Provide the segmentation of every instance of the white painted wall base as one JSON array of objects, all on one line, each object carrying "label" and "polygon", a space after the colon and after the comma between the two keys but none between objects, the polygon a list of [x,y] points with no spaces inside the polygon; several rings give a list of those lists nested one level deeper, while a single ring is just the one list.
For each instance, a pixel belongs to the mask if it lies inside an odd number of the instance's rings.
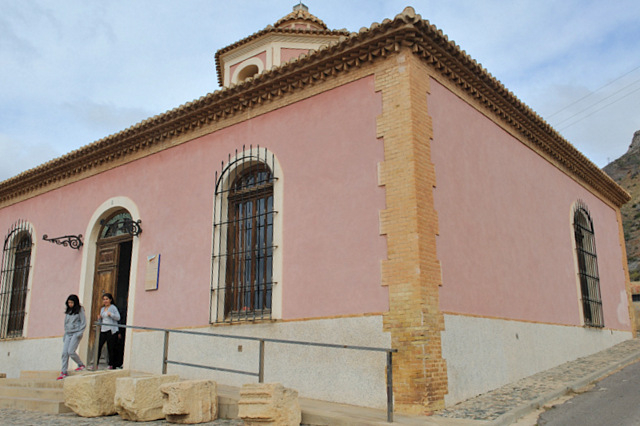
[{"label": "white painted wall base", "polygon": [[[265,344],[265,382],[280,382],[285,386],[298,390],[299,396],[349,404],[386,409],[386,353],[270,343]],[[361,317],[282,322],[213,326],[190,329],[194,331],[230,335],[237,335],[362,346],[390,348],[391,342],[390,333],[382,333],[382,316]],[[225,338],[215,338],[184,334],[171,333],[169,345],[169,360],[258,373],[258,342]],[[10,377],[19,377],[21,370],[61,370],[62,336],[51,338],[0,341],[0,371]],[[125,358],[125,368],[161,374],[164,336],[163,332],[130,331],[132,344],[130,360]],[[245,383],[257,383],[257,377],[169,364],[168,373],[177,374],[184,378],[211,378],[222,384],[240,386]],[[70,361],[68,369],[74,369],[76,364]],[[86,363],[86,353],[78,352]]]},{"label": "white painted wall base", "polygon": [[[445,315],[445,330],[442,334],[443,356],[447,363],[449,392],[445,397],[446,407],[453,404],[571,360],[603,350],[632,337],[630,332],[553,325],[452,315]],[[386,354],[380,353],[266,343],[265,382],[279,382],[300,392],[300,396],[382,409],[386,407]],[[381,347],[391,347],[390,333],[382,333],[382,316],[365,317],[200,327],[191,330],[210,333]],[[169,360],[258,373],[258,342],[224,338],[211,338],[181,334],[170,334]],[[18,378],[21,370],[59,370],[62,345],[62,337],[0,341],[0,372]],[[155,373],[162,371],[163,334],[159,332],[134,332],[132,336],[132,358],[124,361],[127,368]],[[257,382],[257,377],[175,365],[169,365],[168,372],[186,378],[212,378],[220,383],[238,386]],[[76,367],[70,360],[69,369]]]},{"label": "white painted wall base", "polygon": [[[63,343],[62,336],[54,338],[9,340],[0,342],[0,372],[6,373],[8,378],[17,378],[22,370],[61,370],[61,356]],[[69,369],[75,369],[76,365],[71,359],[69,362]]]},{"label": "white painted wall base", "polygon": [[445,315],[445,330],[442,334],[443,356],[447,364],[449,392],[445,397],[445,405],[449,406],[472,397],[566,362],[601,351],[633,337],[630,332],[601,329],[542,324],[494,319],[478,318],[459,315]]},{"label": "white painted wall base", "polygon": [[[265,343],[265,383],[278,382],[299,392],[299,396],[356,405],[386,409],[386,353],[300,346],[275,343]],[[215,326],[191,329],[193,331],[246,336],[389,348],[391,344],[390,334],[382,332],[382,316],[368,316],[355,318],[344,318],[258,324],[243,324],[231,326]],[[168,359],[183,362],[257,373],[259,364],[259,342],[225,338],[215,338],[184,334],[172,333],[170,337]],[[162,332],[138,332],[133,334],[133,355],[128,368],[156,373],[161,373],[164,336]],[[257,377],[169,364],[168,374],[178,374],[184,378],[211,378],[222,384],[240,386],[245,383],[258,383]]]}]

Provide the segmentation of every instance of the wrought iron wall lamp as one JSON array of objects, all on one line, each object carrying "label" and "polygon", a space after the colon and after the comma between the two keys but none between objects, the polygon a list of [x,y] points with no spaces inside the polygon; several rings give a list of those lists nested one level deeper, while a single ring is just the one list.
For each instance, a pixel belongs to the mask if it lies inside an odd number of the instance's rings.
[{"label": "wrought iron wall lamp", "polygon": [[79,250],[83,244],[82,239],[82,235],[80,234],[76,236],[74,235],[68,235],[55,238],[48,238],[47,234],[43,234],[43,240],[60,245],[66,247],[70,247],[73,249]]}]

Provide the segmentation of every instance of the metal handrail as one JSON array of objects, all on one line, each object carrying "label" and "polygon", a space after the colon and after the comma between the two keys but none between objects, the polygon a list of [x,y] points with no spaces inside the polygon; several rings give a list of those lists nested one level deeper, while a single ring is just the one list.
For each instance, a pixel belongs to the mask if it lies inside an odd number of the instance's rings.
[{"label": "metal handrail", "polygon": [[[167,365],[170,364],[209,369],[219,371],[254,376],[258,377],[258,383],[264,383],[264,369],[265,347],[265,342],[274,343],[322,347],[339,349],[358,350],[380,352],[386,352],[387,356],[386,364],[387,416],[387,422],[393,423],[393,380],[392,367],[393,353],[397,353],[398,349],[350,345],[346,345],[314,342],[278,339],[202,332],[185,330],[179,330],[150,327],[119,324],[109,324],[101,322],[94,322],[96,329],[96,333],[95,346],[93,356],[93,365],[96,369],[99,361],[96,359],[99,345],[100,326],[104,325],[109,326],[116,326],[120,328],[129,328],[134,329],[164,332],[164,341],[162,374],[167,374]],[[224,368],[181,362],[168,359],[169,339],[169,333],[176,333],[254,341],[259,342],[259,353],[258,372],[227,369]]]}]

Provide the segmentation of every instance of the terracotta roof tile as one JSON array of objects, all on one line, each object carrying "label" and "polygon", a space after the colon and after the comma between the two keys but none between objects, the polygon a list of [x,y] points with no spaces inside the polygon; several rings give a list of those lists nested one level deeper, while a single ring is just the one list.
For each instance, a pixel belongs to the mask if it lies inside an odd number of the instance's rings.
[{"label": "terracotta roof tile", "polygon": [[294,6],[292,12],[277,21],[273,27],[280,28],[284,27],[293,23],[307,23],[311,25],[315,30],[318,25],[321,29],[327,30],[328,28],[326,24],[321,20],[314,15],[308,12],[308,9],[302,4]]}]

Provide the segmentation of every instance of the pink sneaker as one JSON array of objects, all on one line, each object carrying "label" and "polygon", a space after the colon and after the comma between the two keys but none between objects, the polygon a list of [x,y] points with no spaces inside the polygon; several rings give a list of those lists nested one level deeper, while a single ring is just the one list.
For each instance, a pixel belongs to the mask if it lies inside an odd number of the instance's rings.
[{"label": "pink sneaker", "polygon": [[112,366],[108,366],[107,368],[108,370],[112,370],[115,368]]},{"label": "pink sneaker", "polygon": [[58,376],[57,380],[62,380],[69,375],[66,373],[61,373],[59,377]]},{"label": "pink sneaker", "polygon": [[85,370],[86,367],[83,365],[82,365],[78,367],[74,370],[77,371],[81,371]]}]

